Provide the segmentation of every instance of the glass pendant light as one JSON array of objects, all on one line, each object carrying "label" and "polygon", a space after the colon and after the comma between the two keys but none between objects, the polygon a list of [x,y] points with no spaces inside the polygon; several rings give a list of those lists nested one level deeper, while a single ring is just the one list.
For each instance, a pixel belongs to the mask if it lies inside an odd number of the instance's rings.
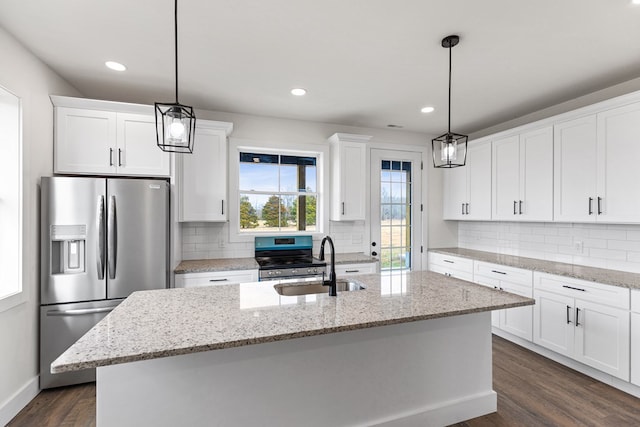
[{"label": "glass pendant light", "polygon": [[175,46],[175,103],[155,103],[155,115],[156,121],[157,143],[160,149],[167,152],[192,153],[193,151],[196,118],[192,107],[180,104],[178,100],[178,41],[177,18],[177,0],[174,1],[174,24]]},{"label": "glass pendant light", "polygon": [[450,168],[464,166],[466,162],[467,146],[468,136],[451,132],[451,66],[452,62],[451,57],[451,49],[459,43],[459,36],[455,35],[446,36],[442,41],[442,47],[449,49],[449,91],[448,132],[432,140],[432,150],[434,167],[439,168]]}]

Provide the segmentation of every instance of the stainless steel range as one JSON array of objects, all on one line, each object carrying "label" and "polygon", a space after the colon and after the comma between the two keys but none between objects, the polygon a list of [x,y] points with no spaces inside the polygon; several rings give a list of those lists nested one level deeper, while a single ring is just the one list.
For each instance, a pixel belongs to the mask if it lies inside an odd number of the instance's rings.
[{"label": "stainless steel range", "polygon": [[275,237],[255,237],[255,258],[259,266],[259,281],[288,279],[295,278],[321,277],[326,269],[326,262],[313,258],[312,251],[312,236],[279,236]]}]

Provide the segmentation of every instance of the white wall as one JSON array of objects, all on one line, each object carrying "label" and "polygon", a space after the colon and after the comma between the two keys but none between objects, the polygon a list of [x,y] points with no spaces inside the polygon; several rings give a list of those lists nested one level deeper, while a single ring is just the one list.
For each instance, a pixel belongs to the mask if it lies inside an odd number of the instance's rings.
[{"label": "white wall", "polygon": [[[372,135],[371,146],[385,145],[390,146],[414,146],[418,150],[430,146],[430,137],[424,134],[395,130],[364,128],[305,121],[206,111],[197,111],[197,118],[231,122],[235,125],[231,138],[284,143],[295,143],[301,146],[308,144],[327,144],[327,138],[337,132]],[[187,259],[249,257],[253,256],[253,243],[245,243],[229,242],[229,227],[227,223],[187,223],[182,225],[183,242],[182,247],[182,258]],[[441,213],[442,188],[440,171],[435,171],[431,164],[427,162],[425,168],[427,172],[424,184],[428,186],[428,198],[425,203],[429,213],[427,234],[431,245],[434,241],[441,246],[454,245],[457,238],[455,225],[444,225]],[[368,231],[369,224],[360,221],[347,223],[331,222],[329,233],[333,237],[336,247],[336,252],[369,252]],[[433,210],[429,207],[430,202],[436,205]]]},{"label": "white wall", "polygon": [[53,170],[53,110],[48,94],[54,94],[78,96],[78,92],[28,51],[0,27],[0,52],[2,52],[2,65],[0,69],[0,85],[20,97],[22,102],[24,163],[23,230],[23,288],[26,293],[26,302],[0,313],[0,425],[9,420],[2,419],[14,396],[32,383],[38,374],[39,239],[39,198],[38,185],[40,175],[51,175]]}]

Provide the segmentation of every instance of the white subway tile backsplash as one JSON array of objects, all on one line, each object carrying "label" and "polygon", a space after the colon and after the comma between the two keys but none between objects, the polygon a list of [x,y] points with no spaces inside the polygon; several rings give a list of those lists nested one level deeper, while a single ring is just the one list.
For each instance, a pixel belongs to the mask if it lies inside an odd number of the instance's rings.
[{"label": "white subway tile backsplash", "polygon": [[458,222],[458,246],[466,248],[575,264],[635,272],[640,272],[640,225],[551,223],[472,222]]}]

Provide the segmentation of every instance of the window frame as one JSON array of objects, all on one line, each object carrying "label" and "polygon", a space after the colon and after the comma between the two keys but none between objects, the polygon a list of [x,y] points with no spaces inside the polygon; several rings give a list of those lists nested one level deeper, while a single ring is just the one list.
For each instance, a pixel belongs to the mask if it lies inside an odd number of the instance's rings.
[{"label": "window frame", "polygon": [[[324,144],[307,144],[250,140],[238,138],[229,138],[229,145],[229,218],[229,242],[253,242],[256,236],[273,235],[310,235],[314,237],[322,237],[329,229],[329,201],[327,190],[329,186],[329,147]],[[268,154],[287,155],[316,158],[316,192],[317,198],[316,221],[316,230],[286,231],[276,231],[256,232],[240,231],[240,213],[239,209],[240,195],[239,181],[240,161],[240,152],[252,152]]]},{"label": "window frame", "polygon": [[0,89],[15,97],[17,102],[17,146],[12,160],[16,161],[16,170],[11,172],[11,177],[7,176],[2,177],[17,186],[17,192],[15,195],[15,200],[17,204],[17,224],[13,224],[17,229],[17,242],[14,242],[16,247],[13,252],[16,257],[8,261],[4,261],[0,266],[6,270],[15,272],[11,280],[16,282],[16,287],[7,292],[0,287],[0,312],[4,312],[25,302],[26,300],[26,291],[23,284],[23,275],[24,221],[23,217],[24,213],[24,191],[23,187],[24,179],[24,166],[23,162],[24,158],[23,129],[23,102],[21,98],[13,92],[0,85]]}]

